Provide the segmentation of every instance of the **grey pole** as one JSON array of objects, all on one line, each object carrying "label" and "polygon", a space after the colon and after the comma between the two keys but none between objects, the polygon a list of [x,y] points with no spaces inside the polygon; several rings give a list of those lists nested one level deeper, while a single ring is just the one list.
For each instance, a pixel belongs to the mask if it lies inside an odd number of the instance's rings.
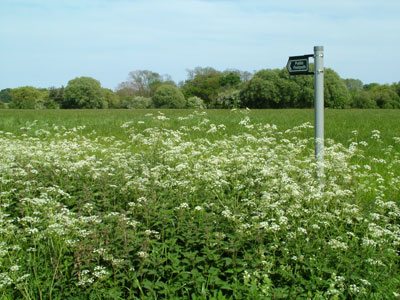
[{"label": "grey pole", "polygon": [[314,105],[315,109],[315,156],[318,164],[317,169],[317,175],[320,182],[324,173],[323,163],[324,159],[324,67],[323,62],[324,50],[323,46],[314,46],[314,79],[315,101]]}]

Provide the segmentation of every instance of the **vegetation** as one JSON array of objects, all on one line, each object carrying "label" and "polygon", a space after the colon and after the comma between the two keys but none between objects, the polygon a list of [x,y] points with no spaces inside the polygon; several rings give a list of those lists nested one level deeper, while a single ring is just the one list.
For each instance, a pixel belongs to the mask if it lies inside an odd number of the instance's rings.
[{"label": "vegetation", "polygon": [[57,106],[49,97],[49,91],[45,90],[40,90],[29,86],[24,87],[16,88],[10,91],[11,101],[9,104],[9,108],[26,109],[37,109],[52,108],[56,108]]},{"label": "vegetation", "polygon": [[107,108],[108,106],[105,98],[104,91],[101,86],[100,82],[92,78],[88,77],[80,77],[69,81],[67,86],[64,92],[64,100],[62,104],[62,108],[84,108],[88,109],[97,108]]},{"label": "vegetation", "polygon": [[9,88],[7,88],[0,91],[0,101],[4,103],[8,103],[11,102],[12,98],[11,97],[11,89]]},{"label": "vegetation", "polygon": [[[237,70],[219,71],[209,67],[204,68],[198,67],[192,70],[188,70],[188,79],[176,85],[169,75],[163,75],[147,70],[137,70],[129,73],[127,81],[120,83],[115,91],[101,87],[100,82],[92,78],[82,77],[71,80],[66,87],[43,89],[38,89],[31,87],[25,87],[14,89],[4,89],[0,91],[0,101],[7,104],[11,108],[39,109],[52,108],[118,108],[131,109],[154,108],[239,108],[312,108],[314,104],[314,96],[313,77],[305,75],[295,76],[290,76],[286,69],[263,69],[253,74]],[[342,79],[333,69],[325,68],[324,90],[325,108],[372,108],[395,109],[400,108],[400,82],[391,84],[381,85],[374,83],[364,85],[359,79]],[[168,102],[175,101],[176,97],[171,97],[170,93],[165,94],[165,99],[161,99],[159,94],[156,98],[156,91],[162,86],[167,85],[175,88],[162,88],[172,90],[183,94],[185,105]],[[21,97],[21,89],[25,90],[25,95]]]},{"label": "vegetation", "polygon": [[196,96],[192,96],[187,99],[186,107],[190,109],[204,109],[205,107],[204,101],[200,98]]},{"label": "vegetation", "polygon": [[183,108],[187,105],[186,104],[185,98],[181,91],[176,87],[171,85],[161,85],[156,90],[153,98],[153,102],[156,107],[163,108]]},{"label": "vegetation", "polygon": [[102,88],[102,90],[104,98],[105,106],[106,104],[107,108],[118,108],[120,105],[120,100],[118,96],[110,89]]},{"label": "vegetation", "polygon": [[187,98],[195,96],[203,100],[207,107],[219,107],[218,98],[219,94],[239,87],[241,80],[238,71],[230,71],[220,72],[212,68],[197,68],[192,71],[189,71],[189,79],[182,84],[182,89],[185,96]]},{"label": "vegetation", "polygon": [[137,70],[129,73],[128,80],[122,83],[118,86],[117,90],[122,90],[129,91],[131,95],[145,97],[152,97],[156,89],[162,84],[171,81],[168,79],[164,80],[164,78],[160,75],[158,73],[147,70]]},{"label": "vegetation", "polygon": [[400,296],[400,247],[400,138],[397,131],[400,110],[328,110],[326,116],[327,134],[323,185],[316,179],[311,120],[313,110],[225,110],[191,111],[175,110],[29,111],[1,110],[0,115],[0,198],[0,299],[344,299],[394,299]]}]

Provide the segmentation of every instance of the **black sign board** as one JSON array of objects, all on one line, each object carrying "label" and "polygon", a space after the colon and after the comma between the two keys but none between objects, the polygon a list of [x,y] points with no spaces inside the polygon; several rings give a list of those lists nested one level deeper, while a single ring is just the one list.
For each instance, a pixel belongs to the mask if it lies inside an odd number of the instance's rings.
[{"label": "black sign board", "polygon": [[309,57],[311,57],[314,55],[305,55],[301,56],[295,56],[289,57],[289,59],[287,65],[287,69],[290,75],[309,75],[314,74],[313,72],[309,72]]}]

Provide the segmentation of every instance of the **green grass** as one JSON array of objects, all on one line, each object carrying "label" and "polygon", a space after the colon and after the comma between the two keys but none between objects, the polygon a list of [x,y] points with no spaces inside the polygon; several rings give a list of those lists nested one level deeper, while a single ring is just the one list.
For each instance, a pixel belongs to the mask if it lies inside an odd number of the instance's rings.
[{"label": "green grass", "polygon": [[[25,127],[27,123],[37,120],[37,128],[45,128],[54,124],[68,128],[83,126],[87,127],[82,131],[86,134],[95,130],[98,136],[108,136],[123,137],[120,126],[126,122],[132,121],[135,123],[149,119],[143,116],[150,113],[157,115],[160,110],[39,110],[0,110],[0,130],[12,132],[16,134],[23,134],[21,127]],[[400,136],[400,110],[361,110],[357,109],[347,110],[335,110],[325,109],[325,139],[332,139],[336,142],[348,145],[353,136],[352,131],[358,130],[357,140],[360,141],[370,139],[372,130],[380,130],[383,144],[391,144],[393,137]],[[314,124],[314,110],[306,109],[286,109],[284,110],[251,110],[248,115],[254,123],[266,123],[275,124],[282,131],[307,122]],[[229,135],[237,133],[238,123],[245,115],[227,110],[207,110],[207,117],[213,124],[225,124],[227,128],[226,133]],[[168,125],[171,129],[179,128],[180,124],[177,118],[187,116],[188,110],[162,110],[162,113],[171,119]],[[380,153],[380,146],[374,144],[367,150],[367,154],[372,156]],[[301,137],[314,136],[314,129],[307,129]],[[147,124],[138,128],[145,128],[153,124]]]},{"label": "green grass", "polygon": [[[62,126],[71,127],[85,125],[92,129],[101,129],[100,134],[114,134],[118,133],[120,125],[128,121],[135,120],[142,120],[144,115],[148,113],[157,114],[158,110],[0,110],[0,130],[15,132],[27,122],[38,120],[40,124],[56,124]],[[372,130],[377,129],[382,131],[383,135],[395,136],[400,127],[400,110],[327,110],[325,112],[325,121],[326,137],[336,139],[340,142],[346,142],[348,132],[352,130],[359,130],[361,135],[368,135]],[[256,122],[276,124],[279,128],[286,129],[307,122],[314,123],[314,110],[304,109],[286,109],[284,110],[250,110],[250,117]],[[208,117],[212,122],[217,123],[231,124],[235,127],[240,114],[236,114],[229,110],[206,110]],[[188,110],[160,110],[169,117],[187,116]]]},{"label": "green grass", "polygon": [[0,299],[191,299],[195,300],[260,299],[395,299],[400,296],[400,147],[399,110],[326,110],[325,173],[322,184],[316,177],[313,134],[313,114],[313,110],[264,110],[242,111],[213,110],[202,112],[179,110],[18,111],[4,110],[0,115]]}]

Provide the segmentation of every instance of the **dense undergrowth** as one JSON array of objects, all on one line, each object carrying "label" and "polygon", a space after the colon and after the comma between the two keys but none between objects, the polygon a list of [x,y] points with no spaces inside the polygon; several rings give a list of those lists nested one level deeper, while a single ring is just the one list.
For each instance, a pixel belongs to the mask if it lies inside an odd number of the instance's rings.
[{"label": "dense undergrowth", "polygon": [[[355,132],[348,147],[327,139],[325,150],[324,179],[317,181],[312,138],[298,138],[312,126],[306,123],[281,132],[275,125],[253,122],[244,112],[237,133],[227,135],[225,124],[213,124],[204,113],[196,112],[171,120],[162,113],[147,114],[144,121],[125,123],[121,128],[120,137],[99,136],[94,133],[84,133],[84,127],[66,128],[50,125],[43,129],[34,122],[26,125],[22,136],[0,131],[0,299],[313,299],[394,299],[400,296],[399,252],[400,248],[400,138],[394,138],[391,144],[381,144],[382,155],[367,158],[364,151],[372,144],[381,143],[379,131],[371,132],[370,140],[358,141]],[[180,125],[171,128],[171,121]]]}]

